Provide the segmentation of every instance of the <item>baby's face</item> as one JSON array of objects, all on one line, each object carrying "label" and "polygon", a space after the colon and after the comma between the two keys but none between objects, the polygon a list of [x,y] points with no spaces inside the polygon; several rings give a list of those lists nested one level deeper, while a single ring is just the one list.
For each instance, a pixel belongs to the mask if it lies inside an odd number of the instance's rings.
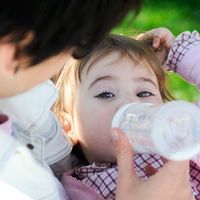
[{"label": "baby's face", "polygon": [[128,57],[119,57],[119,52],[113,52],[93,64],[91,68],[87,72],[87,67],[83,70],[81,82],[77,89],[76,99],[74,100],[73,115],[72,113],[73,123],[73,132],[76,134],[81,145],[84,153],[89,162],[115,162],[115,158],[113,146],[111,142],[111,136],[110,132],[112,119],[115,113],[122,105],[133,102],[151,102],[155,104],[161,103],[162,99],[160,94],[156,77],[152,71],[151,71],[146,62],[141,62],[140,66],[136,66]]}]

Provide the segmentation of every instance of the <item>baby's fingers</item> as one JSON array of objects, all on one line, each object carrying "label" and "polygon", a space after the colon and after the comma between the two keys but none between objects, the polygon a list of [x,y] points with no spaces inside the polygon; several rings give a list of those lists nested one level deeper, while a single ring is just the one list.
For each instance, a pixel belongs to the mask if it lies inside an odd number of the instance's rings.
[{"label": "baby's fingers", "polygon": [[153,39],[153,40],[152,44],[153,48],[158,49],[160,47],[161,43],[161,38],[157,36],[156,35]]}]

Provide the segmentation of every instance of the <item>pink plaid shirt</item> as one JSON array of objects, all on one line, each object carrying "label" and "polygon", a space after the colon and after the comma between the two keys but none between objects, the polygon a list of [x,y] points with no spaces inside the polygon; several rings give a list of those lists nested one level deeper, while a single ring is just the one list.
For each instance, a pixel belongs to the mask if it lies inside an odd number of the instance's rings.
[{"label": "pink plaid shirt", "polygon": [[[115,199],[116,184],[117,176],[117,166],[113,164],[101,164],[99,165],[94,163],[91,165],[85,166],[75,170],[75,171],[73,175],[84,183],[88,185],[99,193],[103,198],[111,200],[111,199]],[[139,154],[135,154],[134,158],[136,169],[137,176],[144,180],[149,178],[148,177],[148,176],[145,172],[145,167],[149,164],[155,168],[158,169],[162,167],[163,163],[160,157],[161,156],[156,155],[142,154],[144,155]],[[191,186],[193,193],[197,200],[199,200],[200,198],[200,168],[198,165],[191,161],[190,164],[190,178]]]},{"label": "pink plaid shirt", "polygon": [[[200,37],[197,31],[191,32],[185,32],[178,36],[173,44],[168,56],[168,58],[166,62],[166,66],[177,72],[190,82],[195,83],[200,88],[200,67],[198,67],[200,60]],[[89,186],[104,198],[110,200],[115,198],[116,185],[117,173],[117,166],[113,164],[97,164],[93,163],[92,165],[81,167],[74,170],[73,176],[79,180],[85,185]],[[149,178],[145,171],[145,166],[150,165],[157,169],[161,168],[164,165],[159,155],[140,154],[135,154],[134,159],[137,176],[144,180]],[[190,181],[193,194],[196,200],[200,200],[200,168],[199,155],[190,162]],[[67,176],[64,175],[63,177],[67,180]],[[198,105],[200,106],[200,102]],[[67,186],[70,187],[70,185]]]}]

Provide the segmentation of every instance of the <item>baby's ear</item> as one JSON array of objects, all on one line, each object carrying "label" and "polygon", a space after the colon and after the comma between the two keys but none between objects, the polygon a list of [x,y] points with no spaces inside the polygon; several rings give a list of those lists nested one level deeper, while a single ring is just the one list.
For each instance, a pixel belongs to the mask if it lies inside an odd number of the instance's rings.
[{"label": "baby's ear", "polygon": [[59,119],[62,127],[67,134],[71,129],[71,117],[68,113],[64,112],[63,111],[60,115],[59,113]]},{"label": "baby's ear", "polygon": [[73,144],[74,145],[78,143],[78,140],[76,135],[73,131],[72,126],[72,119],[71,115],[65,112],[63,112],[61,113],[59,118],[60,118],[61,125],[66,134],[69,136]]}]

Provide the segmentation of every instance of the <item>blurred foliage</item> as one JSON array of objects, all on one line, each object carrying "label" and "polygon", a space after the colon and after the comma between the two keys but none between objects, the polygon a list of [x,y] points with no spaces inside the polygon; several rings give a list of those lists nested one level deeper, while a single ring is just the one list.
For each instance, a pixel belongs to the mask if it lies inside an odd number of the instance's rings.
[{"label": "blurred foliage", "polygon": [[[130,13],[121,24],[117,28],[112,31],[118,33],[129,35],[134,35],[145,31],[151,29],[159,27],[166,27],[170,29],[174,35],[178,35],[180,33],[184,31],[190,31],[195,30],[200,31],[200,1],[194,0],[170,0],[166,1],[156,0],[144,0],[142,8],[140,12],[136,18],[133,13]],[[200,93],[197,88],[190,84],[185,81],[174,73],[170,72],[168,75],[168,81],[169,89],[173,96],[178,99],[183,99],[191,101],[194,101],[200,98]]]}]

